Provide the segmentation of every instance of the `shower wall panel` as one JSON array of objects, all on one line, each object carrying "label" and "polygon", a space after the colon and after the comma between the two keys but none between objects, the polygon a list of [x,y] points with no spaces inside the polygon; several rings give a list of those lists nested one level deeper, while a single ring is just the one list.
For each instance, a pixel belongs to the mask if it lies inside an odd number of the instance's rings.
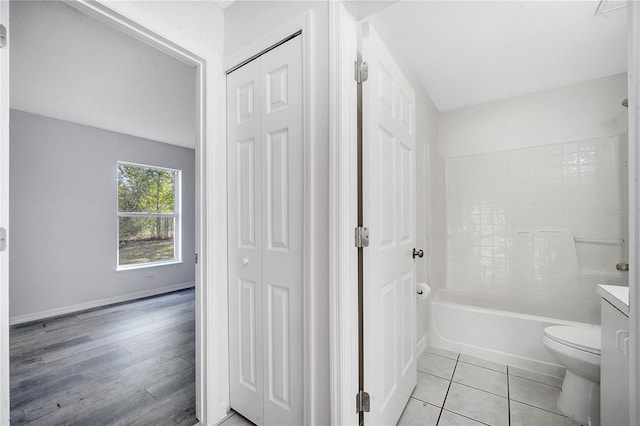
[{"label": "shower wall panel", "polygon": [[616,270],[615,263],[626,261],[625,248],[627,211],[626,190],[626,135],[589,140],[447,159],[447,211],[449,242],[448,287],[474,297],[478,303],[505,310],[576,321],[599,323],[599,300],[594,286],[600,283],[623,284],[627,277]]}]

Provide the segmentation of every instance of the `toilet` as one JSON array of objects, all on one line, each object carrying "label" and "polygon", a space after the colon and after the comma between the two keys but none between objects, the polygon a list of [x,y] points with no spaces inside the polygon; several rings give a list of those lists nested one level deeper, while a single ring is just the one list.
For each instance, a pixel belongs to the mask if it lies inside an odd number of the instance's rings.
[{"label": "toilet", "polygon": [[600,366],[601,332],[600,326],[550,326],[545,328],[542,342],[552,354],[566,369],[566,374],[562,386],[562,391],[557,401],[557,408],[573,420],[583,425],[600,426]]}]

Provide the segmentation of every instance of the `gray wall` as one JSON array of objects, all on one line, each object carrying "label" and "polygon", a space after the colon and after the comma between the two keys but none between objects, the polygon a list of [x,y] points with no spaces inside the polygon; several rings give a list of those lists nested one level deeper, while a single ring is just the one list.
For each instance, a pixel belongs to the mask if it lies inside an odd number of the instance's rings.
[{"label": "gray wall", "polygon": [[[158,293],[192,285],[195,279],[194,256],[195,203],[194,198],[195,174],[195,154],[193,150],[18,111],[12,109],[10,119],[10,215],[11,219],[10,240],[10,314],[12,323],[28,321],[100,305]],[[183,263],[117,272],[117,192],[116,187],[117,161],[127,161],[182,170],[182,201]]]}]

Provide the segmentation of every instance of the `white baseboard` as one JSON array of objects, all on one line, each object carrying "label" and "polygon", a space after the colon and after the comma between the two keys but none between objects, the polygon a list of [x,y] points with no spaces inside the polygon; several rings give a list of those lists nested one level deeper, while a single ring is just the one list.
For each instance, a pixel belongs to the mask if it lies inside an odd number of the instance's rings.
[{"label": "white baseboard", "polygon": [[473,356],[478,358],[535,372],[560,378],[563,378],[565,374],[565,367],[541,360],[531,358],[493,349],[481,347],[475,345],[452,341],[444,338],[432,329],[429,339],[431,345],[447,350]]},{"label": "white baseboard", "polygon": [[149,290],[108,298],[96,300],[92,301],[34,313],[12,317],[10,319],[10,325],[15,325],[59,316],[87,310],[112,304],[130,301],[138,299],[162,294],[194,287],[196,282],[192,282],[182,283]]},{"label": "white baseboard", "polygon": [[417,344],[417,346],[416,357],[420,356],[425,349],[426,349],[427,343],[427,335],[426,332]]}]

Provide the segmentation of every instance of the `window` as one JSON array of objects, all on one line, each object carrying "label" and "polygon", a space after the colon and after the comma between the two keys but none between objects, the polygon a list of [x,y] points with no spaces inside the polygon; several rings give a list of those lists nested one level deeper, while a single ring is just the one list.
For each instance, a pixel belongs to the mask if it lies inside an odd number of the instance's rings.
[{"label": "window", "polygon": [[118,162],[117,178],[118,182],[118,269],[129,269],[145,266],[181,262],[180,240],[180,185],[181,171],[129,163]]}]

